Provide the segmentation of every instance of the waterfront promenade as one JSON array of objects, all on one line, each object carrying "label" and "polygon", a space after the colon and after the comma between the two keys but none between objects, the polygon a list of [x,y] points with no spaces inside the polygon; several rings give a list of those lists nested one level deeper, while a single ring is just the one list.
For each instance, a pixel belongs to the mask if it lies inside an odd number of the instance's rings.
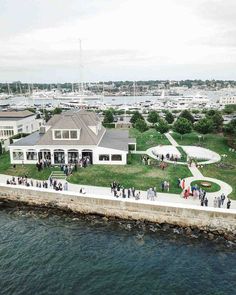
[{"label": "waterfront promenade", "polygon": [[[182,194],[177,194],[157,192],[157,196],[153,201],[147,200],[147,191],[140,191],[140,199],[136,201],[134,197],[129,198],[121,198],[123,197],[116,198],[111,191],[111,188],[107,187],[103,187],[74,184],[68,183],[68,189],[66,192],[72,193],[72,195],[80,195],[88,197],[92,197],[109,199],[113,200],[115,199],[132,202],[145,203],[151,204],[162,203],[166,205],[171,204],[175,204],[193,207],[199,207],[199,209],[204,208],[200,206],[200,200],[190,196],[187,200],[183,198]],[[48,187],[46,190],[45,188],[29,187],[29,188],[23,185],[17,186],[13,185],[9,185],[9,187],[19,187],[27,189],[32,189],[47,192],[56,191],[51,188],[48,180]],[[213,208],[213,202],[214,198],[220,196],[220,192],[215,192],[211,193],[207,193],[207,197],[209,201],[208,208]],[[2,185],[6,186],[7,179],[11,179],[13,177],[8,175],[0,174],[0,186]],[[236,211],[236,201],[231,200],[231,207],[230,211],[234,209]],[[213,209],[221,210],[225,209],[227,200],[226,199],[223,208],[215,208]],[[60,180],[63,186],[66,181],[67,180]],[[84,189],[85,193],[80,193],[80,188]],[[36,179],[32,181],[36,184]]]}]

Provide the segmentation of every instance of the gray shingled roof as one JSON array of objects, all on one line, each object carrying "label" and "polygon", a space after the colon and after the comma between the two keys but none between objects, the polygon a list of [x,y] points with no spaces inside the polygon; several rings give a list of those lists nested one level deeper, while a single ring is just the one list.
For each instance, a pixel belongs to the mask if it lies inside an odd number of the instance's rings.
[{"label": "gray shingled roof", "polygon": [[[51,127],[40,139],[37,144],[40,145],[97,145],[103,135],[106,129],[102,126],[97,135],[88,127],[91,126],[96,126],[100,121],[96,114],[92,112],[88,112],[81,110],[77,111],[71,111],[65,112],[60,115],[57,115],[54,119],[54,117],[46,124]],[[52,135],[53,129],[80,129],[80,140],[54,140]]]},{"label": "gray shingled roof", "polygon": [[39,140],[42,136],[43,135],[38,133],[40,132],[35,132],[27,136],[22,138],[15,142],[10,145],[12,146],[32,146],[36,145]]},{"label": "gray shingled roof", "polygon": [[136,139],[134,138],[129,138],[129,131],[127,130],[117,130],[112,129],[110,130],[108,129],[104,135],[100,143],[99,144],[100,147],[117,149],[118,150],[128,151],[128,144],[136,143]]},{"label": "gray shingled roof", "polygon": [[11,119],[19,118],[23,118],[28,117],[36,114],[34,114],[34,113],[27,110],[23,111],[4,111],[0,112],[0,119],[5,118],[13,118]]},{"label": "gray shingled roof", "polygon": [[[100,121],[96,114],[91,112],[81,111],[76,112],[67,112],[52,118],[47,124],[52,127],[44,134],[40,134],[38,131],[26,137],[25,137],[14,143],[10,146],[16,146],[55,145],[61,146],[68,145],[95,145],[100,144],[98,146],[106,148],[110,148],[119,150],[128,151],[128,143],[136,143],[136,139],[132,138],[129,138],[129,130],[106,130],[103,126],[97,135],[87,126],[92,126],[97,125]],[[53,140],[52,133],[52,129],[81,129],[80,140]],[[55,125],[51,125],[53,122]]]}]

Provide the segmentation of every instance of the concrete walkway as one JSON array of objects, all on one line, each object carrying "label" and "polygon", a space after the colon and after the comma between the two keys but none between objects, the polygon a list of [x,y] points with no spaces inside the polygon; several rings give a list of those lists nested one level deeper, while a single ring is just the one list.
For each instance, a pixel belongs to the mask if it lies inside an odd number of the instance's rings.
[{"label": "concrete walkway", "polygon": [[[217,192],[207,193],[207,196],[208,198],[212,203],[214,198],[219,196],[223,193],[227,196],[232,193],[233,190],[231,186],[228,184],[220,180],[213,178],[203,176],[199,169],[198,169],[194,163],[190,166],[192,167],[188,166],[188,167],[191,172],[193,176],[191,177],[186,178],[185,181],[186,187],[190,186],[190,185],[193,181],[200,180],[209,181],[217,184],[221,187],[220,191]],[[176,142],[169,133],[166,134],[166,135],[170,142],[171,142],[176,146],[177,143]],[[215,162],[214,159],[212,161],[210,160],[206,162],[206,164],[210,164]],[[220,158],[217,158],[217,160],[220,160]],[[234,202],[235,204],[235,201],[232,201],[232,203]],[[179,162],[176,163],[179,164]]]},{"label": "concrete walkway", "polygon": [[170,133],[165,133],[165,135],[171,144],[172,145],[176,147],[180,146],[179,145],[171,135]]},{"label": "concrete walkway", "polygon": [[[169,203],[189,206],[192,205],[200,207],[200,201],[191,196],[187,200],[183,198],[181,194],[161,193],[157,191],[157,198],[155,198],[155,201],[151,201],[147,200],[147,191],[140,191],[140,200],[136,201],[134,198],[130,198],[129,201],[140,202],[150,202],[154,203],[158,202],[165,203]],[[82,187],[85,191],[84,196],[94,196],[103,198],[114,199],[113,193],[112,193],[110,188],[106,187],[91,186],[85,185],[81,185],[68,183],[68,191],[78,194]],[[13,177],[8,175],[0,174],[0,186],[2,184],[6,185],[7,179],[11,179]],[[214,197],[220,193],[210,193],[212,194],[207,194],[209,202],[208,206],[213,208],[213,201]],[[196,178],[192,177],[186,179],[186,185],[189,185]],[[231,209],[236,209],[236,201],[232,201],[231,205]],[[65,182],[65,180],[59,180],[63,185]],[[40,188],[39,190],[47,190],[47,189]],[[226,208],[226,201],[223,207]],[[36,180],[33,180],[35,185]],[[49,188],[49,191],[53,190]],[[127,201],[127,198],[123,199]],[[49,180],[48,183],[49,185]],[[118,198],[121,199],[123,198]]]},{"label": "concrete walkway", "polygon": [[200,179],[204,178],[204,177],[200,171],[193,162],[191,166],[188,166],[188,167],[194,178]]}]

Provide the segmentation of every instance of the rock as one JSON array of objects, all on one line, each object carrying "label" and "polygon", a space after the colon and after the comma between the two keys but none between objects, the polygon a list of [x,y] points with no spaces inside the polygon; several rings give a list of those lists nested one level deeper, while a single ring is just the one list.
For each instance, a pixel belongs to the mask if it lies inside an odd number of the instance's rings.
[{"label": "rock", "polygon": [[189,236],[190,235],[192,235],[192,231],[190,227],[187,227],[185,230],[185,234]]},{"label": "rock", "polygon": [[208,237],[209,240],[214,240],[215,237],[213,233],[208,233],[207,237]]},{"label": "rock", "polygon": [[127,224],[125,228],[128,230],[131,230],[132,228],[131,224]]},{"label": "rock", "polygon": [[173,231],[173,233],[178,234],[180,234],[180,230],[178,228],[174,228]]},{"label": "rock", "polygon": [[227,234],[224,236],[226,240],[233,242],[236,241],[236,237],[232,234]]},{"label": "rock", "polygon": [[162,226],[162,230],[165,231],[169,230],[170,228],[169,224],[163,224]]},{"label": "rock", "polygon": [[199,236],[195,234],[193,234],[189,237],[193,238],[198,239]]},{"label": "rock", "polygon": [[156,229],[153,225],[150,225],[149,230],[153,232],[156,232],[157,231],[157,227]]}]

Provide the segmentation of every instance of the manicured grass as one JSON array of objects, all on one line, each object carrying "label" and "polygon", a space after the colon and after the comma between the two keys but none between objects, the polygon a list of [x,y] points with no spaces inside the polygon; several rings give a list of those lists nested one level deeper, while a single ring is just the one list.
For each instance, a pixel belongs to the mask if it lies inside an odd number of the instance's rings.
[{"label": "manicured grass", "polygon": [[[207,148],[216,152],[221,155],[226,153],[227,157],[220,162],[227,167],[221,168],[219,167],[219,163],[209,165],[205,165],[201,170],[204,176],[206,176],[218,179],[224,181],[232,186],[233,190],[230,196],[232,199],[236,199],[236,153],[230,152],[228,147],[226,138],[220,134],[210,134],[203,137],[200,141],[201,146]],[[178,134],[173,133],[172,135],[179,144],[184,145],[199,145],[198,133],[192,133],[184,135],[182,141]]]},{"label": "manicured grass", "polygon": [[185,151],[184,151],[182,147],[177,147],[177,148],[181,154],[181,158],[177,161],[183,162],[186,162],[187,164],[187,155]]},{"label": "manicured grass", "polygon": [[220,186],[218,184],[208,181],[206,181],[211,184],[211,187],[206,187],[201,185],[202,182],[206,182],[205,180],[196,180],[198,181],[193,181],[191,184],[191,186],[196,185],[201,188],[205,190],[207,192],[216,192],[220,190]]},{"label": "manicured grass", "polygon": [[5,172],[11,167],[10,160],[10,154],[7,152],[6,152],[0,155],[0,173],[2,174],[6,174]]},{"label": "manicured grass", "polygon": [[35,165],[30,164],[24,165],[19,164],[14,168],[13,169],[13,165],[10,164],[10,158],[9,153],[5,153],[0,156],[0,173],[2,174],[18,176],[23,176],[27,175],[30,178],[41,180],[47,180],[49,177],[52,171],[59,170],[60,170],[59,167],[44,168],[44,169],[39,172],[38,171]]},{"label": "manicured grass", "polygon": [[178,187],[177,182],[178,178],[185,178],[192,175],[189,170],[186,166],[179,165],[175,167],[174,165],[169,165],[163,172],[157,164],[157,161],[153,160],[151,166],[146,166],[141,163],[141,156],[139,155],[131,154],[129,160],[129,165],[96,165],[90,166],[86,168],[82,168],[72,175],[73,176],[68,177],[68,181],[72,183],[86,185],[102,186],[107,187],[114,181],[118,182],[126,188],[133,187],[142,190],[146,190],[151,187],[156,187],[157,191],[161,191],[161,182],[165,180],[170,181],[170,193],[180,193],[181,189]]},{"label": "manicured grass", "polygon": [[159,145],[169,145],[170,143],[168,139],[167,139],[165,135],[162,135],[153,128],[151,128],[145,132],[143,133],[139,132],[137,129],[133,128],[132,127],[129,131],[129,136],[133,138],[136,138],[137,142],[137,150],[141,151],[145,151],[149,148]]},{"label": "manicured grass", "polygon": [[202,138],[199,140],[198,136],[199,134],[195,132],[194,132],[187,134],[183,135],[181,139],[181,135],[178,134],[174,132],[170,135],[176,140],[179,145],[201,145],[201,147],[210,135],[205,135],[203,140],[203,138]]}]

